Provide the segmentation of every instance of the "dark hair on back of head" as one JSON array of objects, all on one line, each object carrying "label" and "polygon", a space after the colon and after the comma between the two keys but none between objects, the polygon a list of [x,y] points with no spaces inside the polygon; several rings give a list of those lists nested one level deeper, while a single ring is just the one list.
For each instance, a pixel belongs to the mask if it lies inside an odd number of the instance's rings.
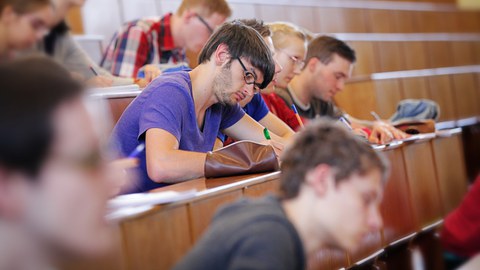
[{"label": "dark hair on back of head", "polygon": [[208,62],[220,44],[225,44],[228,48],[232,61],[238,58],[244,58],[263,73],[264,79],[260,86],[260,90],[264,88],[270,83],[273,78],[275,70],[275,64],[270,49],[257,31],[241,22],[237,20],[236,21],[224,23],[221,27],[214,32],[203,48],[199,56],[199,65]]},{"label": "dark hair on back of head", "polygon": [[54,111],[62,104],[80,95],[83,88],[81,84],[73,79],[67,70],[48,58],[35,56],[7,63],[0,64],[0,126],[2,130],[0,134],[0,166],[8,169],[21,171],[35,177],[39,170],[50,149],[54,134],[54,126],[52,119]]},{"label": "dark hair on back of head", "polygon": [[250,27],[251,27],[257,31],[263,38],[271,36],[271,34],[272,34],[269,26],[265,24],[262,20],[254,19],[241,19],[239,21]]},{"label": "dark hair on back of head", "polygon": [[328,36],[319,36],[310,41],[308,46],[306,60],[305,59],[306,64],[311,58],[318,58],[323,64],[327,64],[331,61],[334,54],[336,54],[352,63],[356,61],[355,51],[351,48],[344,42],[335,38]]},{"label": "dark hair on back of head", "polygon": [[356,173],[363,176],[376,169],[380,171],[385,181],[388,171],[388,164],[385,158],[379,153],[378,153],[367,143],[337,122],[322,119],[310,123],[306,129],[297,134],[294,142],[283,154],[284,158],[281,166],[282,172],[280,180],[280,187],[283,199],[289,199],[297,196],[308,172],[321,164],[325,164],[334,168],[336,172],[335,179],[337,183],[346,179]]}]

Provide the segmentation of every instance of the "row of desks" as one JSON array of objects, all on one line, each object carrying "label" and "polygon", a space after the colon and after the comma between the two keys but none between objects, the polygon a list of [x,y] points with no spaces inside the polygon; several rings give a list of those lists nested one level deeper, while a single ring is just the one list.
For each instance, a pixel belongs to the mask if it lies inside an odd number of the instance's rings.
[{"label": "row of desks", "polygon": [[[460,132],[460,128],[436,134],[432,134],[414,142],[398,143],[377,148],[387,156],[391,163],[391,175],[384,194],[381,210],[384,221],[384,228],[369,235],[358,252],[354,253],[323,249],[309,257],[309,269],[335,269],[352,266],[373,254],[379,254],[383,249],[436,224],[450,211],[458,205],[467,188],[467,181]],[[197,179],[158,189],[151,192],[197,190],[194,197],[174,203],[156,206],[142,213],[128,214],[120,217],[115,227],[118,242],[114,251],[109,256],[93,262],[69,262],[64,269],[170,269],[194,244],[202,235],[218,207],[241,198],[261,196],[269,192],[275,192],[279,183],[279,172],[211,179]]]}]

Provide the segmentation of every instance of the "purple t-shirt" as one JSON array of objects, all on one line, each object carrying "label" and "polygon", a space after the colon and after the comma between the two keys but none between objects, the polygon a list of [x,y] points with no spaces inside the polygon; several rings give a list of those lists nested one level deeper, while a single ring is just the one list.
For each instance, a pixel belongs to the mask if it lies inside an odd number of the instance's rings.
[{"label": "purple t-shirt", "polygon": [[[215,104],[208,108],[205,113],[204,123],[202,131],[198,128],[192,92],[191,80],[188,72],[180,72],[166,73],[151,82],[138,97],[134,99],[124,112],[115,127],[112,135],[114,142],[121,153],[126,156],[133,151],[138,144],[145,141],[145,134],[148,129],[155,128],[163,129],[173,135],[179,141],[179,149],[188,151],[207,152],[212,150],[219,131],[230,127],[242,118],[244,114],[239,105],[229,106]],[[128,193],[147,191],[165,185],[154,182],[148,176],[146,167],[145,150],[140,154],[139,181]]]}]

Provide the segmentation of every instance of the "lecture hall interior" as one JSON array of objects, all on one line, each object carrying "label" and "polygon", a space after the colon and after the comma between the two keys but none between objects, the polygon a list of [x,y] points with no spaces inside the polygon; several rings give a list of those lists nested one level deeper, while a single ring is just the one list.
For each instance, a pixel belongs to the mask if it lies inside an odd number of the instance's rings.
[{"label": "lecture hall interior", "polygon": [[[480,171],[480,0],[227,0],[232,12],[227,20],[256,18],[265,22],[287,21],[301,27],[316,35],[329,35],[343,41],[356,51],[356,60],[351,77],[346,81],[344,89],[334,97],[335,104],[356,119],[375,120],[371,112],[376,112],[383,120],[395,113],[399,102],[406,99],[427,99],[435,101],[440,109],[440,115],[435,124],[435,131],[419,136],[417,140],[393,143],[375,146],[375,151],[381,152],[390,162],[389,174],[380,208],[384,226],[369,233],[356,251],[347,251],[325,247],[308,255],[306,269],[425,269],[429,270],[444,269],[443,252],[439,237],[446,216],[459,206]],[[106,254],[98,258],[60,261],[58,269],[73,270],[80,269],[123,270],[172,269],[202,237],[217,210],[225,205],[246,197],[259,197],[278,192],[280,171],[213,178],[199,178],[155,189],[149,193],[175,192],[186,197],[167,203],[138,207],[131,211],[119,211],[111,218],[115,239],[114,247]],[[75,40],[94,62],[100,63],[113,35],[122,24],[144,17],[161,16],[178,8],[181,0],[90,0],[68,12],[67,21]],[[90,94],[101,99],[111,111],[112,119],[116,122],[127,107],[142,91],[137,88],[113,88],[107,91],[96,88]],[[197,66],[197,54],[187,50],[187,57],[191,68]]]}]

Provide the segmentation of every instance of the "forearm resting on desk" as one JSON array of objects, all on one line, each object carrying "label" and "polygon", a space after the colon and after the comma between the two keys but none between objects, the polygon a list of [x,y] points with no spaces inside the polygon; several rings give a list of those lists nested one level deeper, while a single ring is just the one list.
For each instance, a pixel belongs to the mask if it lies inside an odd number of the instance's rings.
[{"label": "forearm resting on desk", "polygon": [[148,176],[154,181],[160,183],[175,183],[204,176],[204,168],[206,156],[206,153],[178,150],[179,144],[175,137],[166,131],[161,129],[149,129],[146,133],[146,159]]}]

